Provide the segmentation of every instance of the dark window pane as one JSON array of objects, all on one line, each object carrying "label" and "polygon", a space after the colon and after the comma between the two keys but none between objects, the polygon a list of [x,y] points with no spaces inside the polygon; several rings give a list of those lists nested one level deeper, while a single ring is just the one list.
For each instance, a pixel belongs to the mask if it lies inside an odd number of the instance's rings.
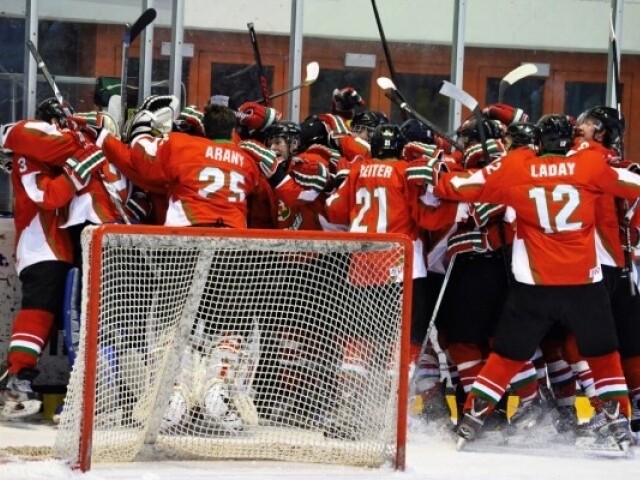
[{"label": "dark window pane", "polygon": [[565,84],[565,104],[564,113],[577,117],[581,113],[588,109],[597,105],[606,105],[606,83],[584,82],[571,82],[567,81]]},{"label": "dark window pane", "polygon": [[[515,83],[508,88],[505,93],[504,103],[523,109],[529,116],[529,121],[536,122],[543,113],[543,104],[544,78],[525,78]],[[498,102],[499,85],[501,78],[487,78],[486,93],[486,104],[490,104]]]},{"label": "dark window pane", "polygon": [[[152,63],[152,71],[151,94],[160,95],[165,95],[169,93],[170,70],[170,58],[162,58],[160,59],[154,59]],[[139,71],[139,58],[130,58],[128,72],[128,104],[130,107],[138,105]],[[188,85],[190,61],[190,58],[183,58],[182,67],[182,91],[180,96],[181,104],[184,106],[185,99],[189,97],[186,87]]]},{"label": "dark window pane", "polygon": [[360,94],[366,103],[364,108],[368,110],[370,103],[370,96],[371,72],[366,70],[335,70],[321,68],[318,78],[310,87],[310,97],[309,114],[317,114],[330,112],[332,104],[332,96],[334,89],[350,86],[354,87]]},{"label": "dark window pane", "polygon": [[[225,95],[229,97],[229,106],[236,109],[246,101],[260,101],[263,97],[256,65],[212,63],[211,68],[211,82],[210,89],[211,95]],[[272,87],[273,85],[274,67],[264,65],[263,68],[267,81],[269,92],[273,93]]]},{"label": "dark window pane", "polygon": [[[444,80],[448,80],[449,77],[442,75],[397,74],[397,87],[415,111],[419,113],[444,131],[448,124],[449,106],[449,102],[447,98],[439,94],[440,83]],[[399,124],[403,121],[400,109],[394,105],[391,112],[391,121]]]}]

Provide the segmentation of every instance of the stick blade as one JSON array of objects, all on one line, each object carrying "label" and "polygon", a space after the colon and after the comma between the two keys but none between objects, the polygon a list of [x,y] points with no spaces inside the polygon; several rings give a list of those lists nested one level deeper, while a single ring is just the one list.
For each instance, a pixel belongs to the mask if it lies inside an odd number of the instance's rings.
[{"label": "stick blade", "polygon": [[394,84],[392,80],[387,77],[379,77],[376,81],[379,87],[383,90],[390,90],[388,89],[396,90],[395,84]]},{"label": "stick blade", "polygon": [[446,81],[442,81],[441,86],[439,93],[443,95],[453,99],[459,102],[473,112],[477,108],[478,104],[477,100],[469,94],[463,90],[459,88],[453,84],[445,80]]},{"label": "stick blade", "polygon": [[504,76],[502,80],[503,81],[510,85],[512,85],[520,80],[529,76],[534,75],[539,71],[536,65],[531,63],[525,63],[514,69]]},{"label": "stick blade", "polygon": [[306,75],[305,84],[310,84],[316,81],[319,75],[320,68],[318,62],[314,61],[307,64],[306,69]]},{"label": "stick blade", "polygon": [[136,39],[145,28],[154,21],[157,16],[157,11],[153,8],[149,8],[142,13],[130,28],[129,43]]}]

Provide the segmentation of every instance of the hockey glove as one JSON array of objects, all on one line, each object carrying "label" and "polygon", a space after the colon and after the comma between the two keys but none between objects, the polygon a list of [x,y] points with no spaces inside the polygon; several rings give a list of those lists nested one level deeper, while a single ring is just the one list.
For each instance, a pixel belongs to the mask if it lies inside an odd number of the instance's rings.
[{"label": "hockey glove", "polygon": [[341,153],[337,150],[321,145],[317,144],[313,144],[306,149],[304,153],[316,154],[320,156],[330,164],[336,166],[341,157]]},{"label": "hockey glove", "polygon": [[141,190],[135,190],[128,199],[125,204],[125,208],[138,223],[144,223],[148,217],[152,209],[152,204],[149,200],[146,193]]},{"label": "hockey glove", "polygon": [[496,120],[507,126],[517,122],[524,122],[528,121],[528,116],[522,109],[516,108],[510,105],[501,103],[496,103],[488,106],[483,109],[482,112],[489,120]]},{"label": "hockey glove", "polygon": [[238,125],[245,126],[251,130],[265,131],[270,126],[281,118],[281,113],[275,109],[270,107],[266,107],[256,102],[246,102],[241,105],[237,113]]},{"label": "hockey glove", "polygon": [[173,124],[173,110],[169,107],[164,107],[153,112],[149,110],[140,110],[130,119],[125,127],[125,141],[131,143],[137,137],[144,134],[157,138],[165,136],[172,130]]},{"label": "hockey glove", "polygon": [[404,159],[410,161],[424,157],[429,158],[437,157],[440,154],[439,149],[436,145],[432,145],[419,142],[410,142],[405,145],[400,156]]},{"label": "hockey glove", "polygon": [[204,119],[204,114],[194,105],[190,105],[182,109],[174,124],[174,130],[196,136],[204,137],[205,133],[203,121]]},{"label": "hockey glove", "polygon": [[361,107],[365,105],[365,101],[354,87],[349,86],[341,89],[334,89],[332,96],[332,113],[340,116],[348,120],[352,119],[354,115],[354,110],[357,105]]},{"label": "hockey glove", "polygon": [[449,171],[448,167],[444,161],[439,157],[421,159],[411,162],[407,168],[405,173],[407,181],[419,187],[430,186],[428,185],[437,186],[440,174],[445,173]]},{"label": "hockey glove", "polygon": [[321,114],[317,117],[325,124],[329,133],[329,138],[335,138],[349,134],[349,130],[343,118],[339,116],[330,114]]},{"label": "hockey glove", "polygon": [[152,112],[156,112],[162,109],[166,108],[170,108],[173,113],[175,114],[180,105],[180,101],[176,96],[172,95],[150,95],[144,99],[138,110],[148,110]]},{"label": "hockey glove", "polygon": [[295,156],[292,160],[293,166],[290,175],[296,183],[304,188],[314,190],[320,192],[324,191],[327,186],[329,178],[329,174],[327,168],[321,162],[308,161]]},{"label": "hockey glove", "polygon": [[[484,151],[481,144],[479,143],[473,145],[465,150],[462,161],[463,168],[467,169],[484,167],[487,163],[485,158]],[[492,162],[498,158],[502,157],[506,152],[502,141],[498,139],[489,139],[486,141],[487,151],[489,155],[488,163]]]},{"label": "hockey glove", "polygon": [[63,168],[65,172],[73,182],[76,190],[80,190],[86,186],[89,182],[91,174],[103,164],[106,160],[102,150],[94,145],[91,145],[75,152],[73,156],[67,159]]}]

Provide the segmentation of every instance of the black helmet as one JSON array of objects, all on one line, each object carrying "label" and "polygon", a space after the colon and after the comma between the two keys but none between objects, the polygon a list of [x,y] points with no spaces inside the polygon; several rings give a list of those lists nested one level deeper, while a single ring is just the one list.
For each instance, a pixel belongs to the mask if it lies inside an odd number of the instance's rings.
[{"label": "black helmet", "polygon": [[[456,130],[456,135],[462,145],[466,147],[474,143],[477,143],[481,141],[481,133],[477,121],[475,117],[470,117],[462,123],[462,125]],[[498,139],[503,138],[504,132],[502,124],[498,121],[488,119],[483,117],[482,125],[484,130],[485,139]]]},{"label": "black helmet", "polygon": [[35,117],[36,119],[44,121],[48,123],[55,118],[59,123],[63,123],[67,116],[64,109],[58,100],[54,97],[49,97],[41,102],[36,108]]},{"label": "black helmet", "polygon": [[427,144],[435,144],[435,134],[433,130],[421,122],[414,118],[410,118],[403,123],[400,127],[402,133],[407,142],[419,142]]},{"label": "black helmet", "polygon": [[370,135],[377,126],[390,123],[388,117],[382,112],[366,110],[355,114],[351,122],[351,130],[355,132],[361,131],[364,129],[368,130]]},{"label": "black helmet", "polygon": [[540,144],[541,154],[550,153],[565,155],[571,147],[573,136],[573,127],[567,115],[561,114],[549,114],[541,117],[536,124],[537,133]]},{"label": "black helmet", "polygon": [[528,122],[515,122],[508,126],[504,137],[509,137],[511,140],[510,148],[514,148],[526,146],[535,147],[538,143],[536,124]]},{"label": "black helmet", "polygon": [[275,138],[284,138],[289,146],[289,151],[290,155],[298,153],[300,148],[302,131],[300,126],[297,122],[289,121],[279,121],[268,127],[265,132],[265,145],[268,147]]},{"label": "black helmet", "polygon": [[383,124],[375,128],[370,140],[371,150],[372,157],[381,159],[388,158],[398,158],[406,143],[406,141],[401,131],[400,127],[394,124]]},{"label": "black helmet", "polygon": [[319,119],[318,115],[311,115],[304,120],[300,125],[301,133],[301,152],[313,144],[318,144],[326,146],[329,146],[328,132],[324,123]]},{"label": "black helmet", "polygon": [[611,148],[615,147],[620,141],[620,137],[624,134],[625,126],[624,118],[619,113],[617,109],[605,106],[596,106],[583,113],[580,117],[581,122],[590,118],[594,123],[596,127],[596,132],[604,132],[603,143],[606,147]]}]

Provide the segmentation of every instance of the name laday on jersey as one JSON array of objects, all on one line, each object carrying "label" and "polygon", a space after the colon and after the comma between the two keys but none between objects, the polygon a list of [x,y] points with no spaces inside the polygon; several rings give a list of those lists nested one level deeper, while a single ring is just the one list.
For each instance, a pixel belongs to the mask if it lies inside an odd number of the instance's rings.
[{"label": "name laday on jersey", "polygon": [[204,154],[205,158],[213,159],[214,160],[227,162],[236,165],[242,166],[244,159],[242,154],[238,152],[233,151],[223,147],[217,146],[208,146]]},{"label": "name laday on jersey", "polygon": [[373,177],[390,178],[393,172],[393,168],[389,165],[374,164],[370,165],[360,166],[360,177]]},{"label": "name laday on jersey", "polygon": [[575,162],[560,162],[556,164],[551,164],[531,165],[530,172],[533,178],[551,177],[562,176],[570,176],[574,174],[575,170]]}]

